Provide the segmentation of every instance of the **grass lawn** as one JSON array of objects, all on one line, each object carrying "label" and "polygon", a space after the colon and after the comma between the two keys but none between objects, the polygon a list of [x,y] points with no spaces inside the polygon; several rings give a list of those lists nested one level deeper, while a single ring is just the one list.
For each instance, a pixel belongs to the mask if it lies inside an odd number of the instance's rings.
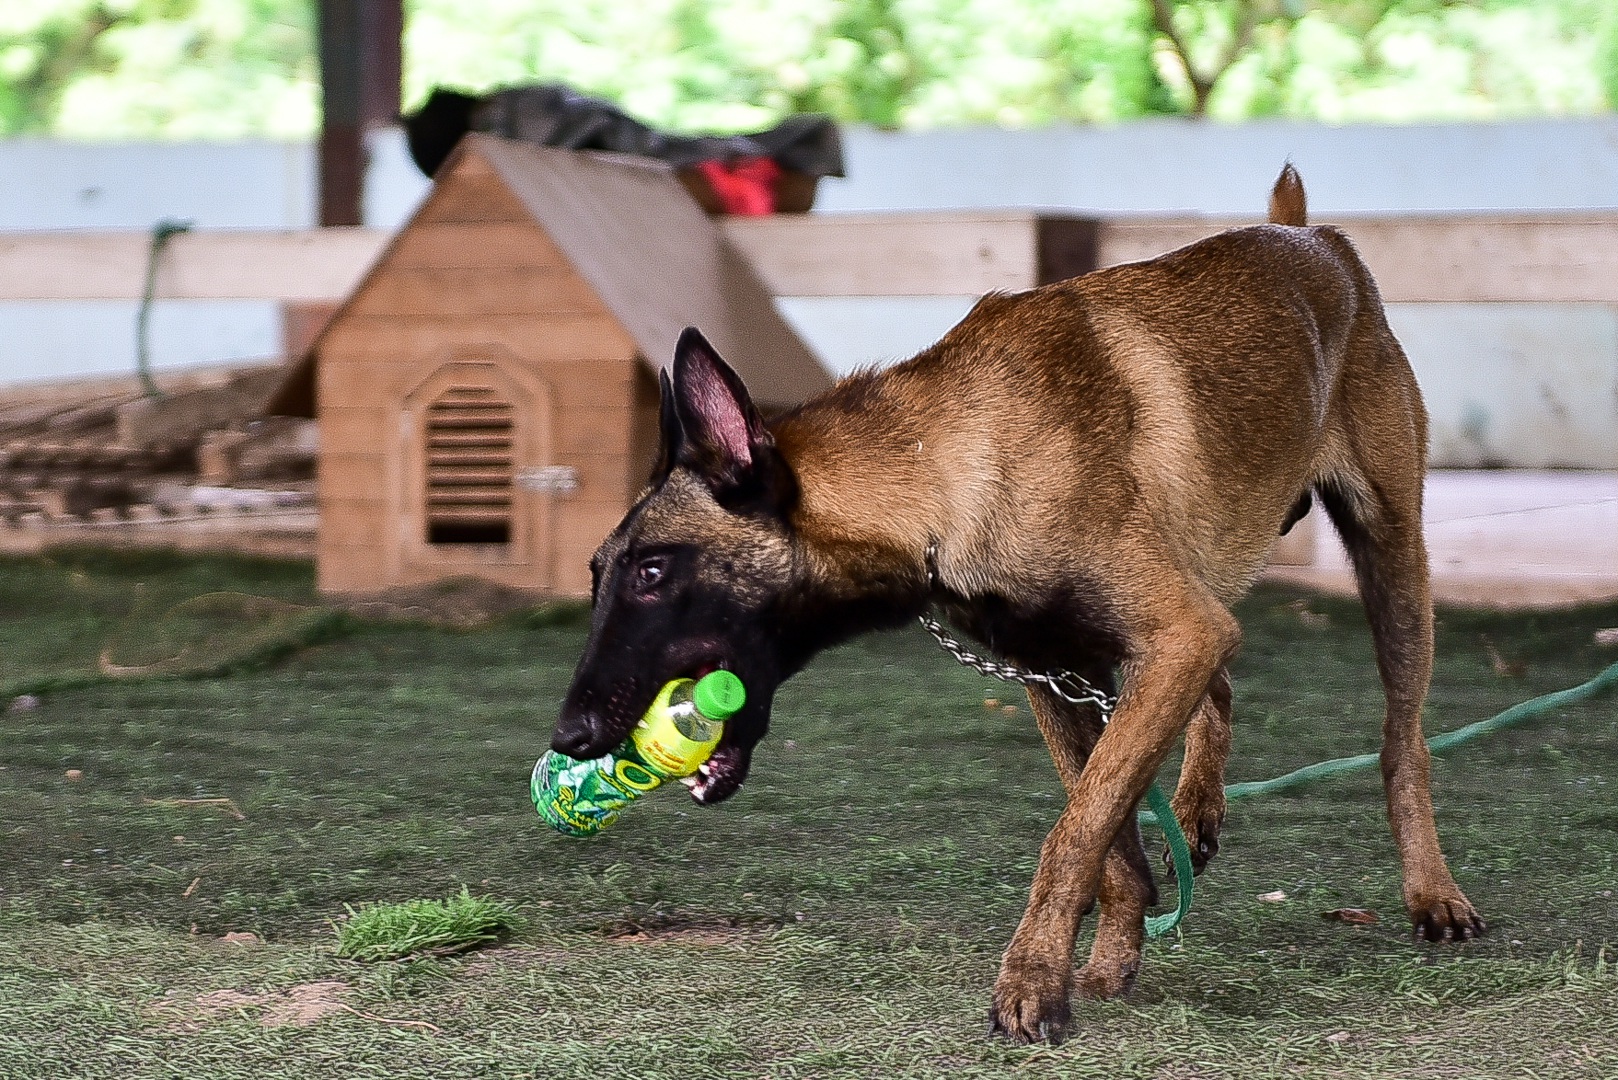
[{"label": "grass lawn", "polygon": [[[1457,877],[1491,924],[1480,943],[1415,947],[1400,906],[1397,864],[1375,772],[1232,807],[1220,855],[1197,884],[1196,907],[1178,936],[1152,943],[1131,1001],[1077,1005],[1074,1037],[1060,1048],[1015,1048],[985,1036],[988,992],[1062,793],[1024,702],[1010,716],[982,700],[1017,696],[952,664],[921,631],[869,638],[827,655],[778,694],[774,727],[741,794],[715,810],[662,791],[589,841],[550,834],[527,804],[527,781],[584,638],[576,612],[506,616],[477,631],[354,619],[294,654],[217,677],[70,685],[107,653],[155,662],[198,628],[164,623],[166,604],[221,589],[313,605],[312,573],[302,564],[75,552],[0,561],[0,690],[9,697],[49,677],[66,686],[0,716],[0,1077],[773,1077],[1613,1077],[1618,1065],[1618,698],[1567,708],[1434,763],[1440,833]],[[1266,587],[1239,609],[1247,635],[1236,673],[1235,782],[1376,748],[1382,701],[1358,606]],[[1618,656],[1591,643],[1595,628],[1618,625],[1618,604],[1561,613],[1512,616],[1443,611],[1428,732],[1447,730],[1594,675]],[[524,923],[505,944],[454,956],[374,964],[337,959],[333,922],[366,903],[455,897],[462,887],[515,905]],[[243,640],[307,625],[307,612],[244,608]],[[1343,906],[1375,910],[1381,922],[1355,927],[1320,917]],[[1497,675],[1484,640],[1523,673]],[[237,631],[220,615],[207,632],[233,641]]]}]

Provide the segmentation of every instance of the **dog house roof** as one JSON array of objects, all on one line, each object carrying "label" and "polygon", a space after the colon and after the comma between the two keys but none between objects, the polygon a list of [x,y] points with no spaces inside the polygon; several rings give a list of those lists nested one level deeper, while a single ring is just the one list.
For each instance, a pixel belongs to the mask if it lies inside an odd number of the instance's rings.
[{"label": "dog house roof", "polygon": [[[635,342],[642,357],[655,367],[670,363],[680,331],[696,325],[730,362],[761,404],[778,407],[796,404],[832,384],[830,374],[776,310],[771,297],[745,258],[737,252],[664,164],[633,157],[555,149],[478,134],[467,135],[439,174],[449,177],[468,156],[481,157],[555,243]],[[296,415],[314,415],[314,371],[324,332],[276,391],[269,412]],[[357,294],[388,264],[386,251],[350,296]]]}]

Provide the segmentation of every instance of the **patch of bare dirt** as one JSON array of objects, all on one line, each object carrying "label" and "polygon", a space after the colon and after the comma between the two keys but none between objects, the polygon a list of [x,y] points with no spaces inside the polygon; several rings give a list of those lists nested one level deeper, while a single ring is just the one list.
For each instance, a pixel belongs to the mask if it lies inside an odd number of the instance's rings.
[{"label": "patch of bare dirt", "polygon": [[327,980],[297,985],[284,992],[279,999],[268,1003],[261,1022],[265,1027],[284,1026],[308,1026],[331,1014],[347,1010],[340,999],[350,988],[344,982]]},{"label": "patch of bare dirt", "polygon": [[247,1010],[258,1011],[257,1021],[264,1027],[309,1026],[333,1014],[351,1011],[342,999],[351,989],[346,983],[334,980],[325,980],[296,985],[283,991],[257,994],[228,989],[205,992],[188,1001],[172,992],[156,1006],[156,1010],[170,1017],[179,1030],[198,1030],[207,1024]]},{"label": "patch of bare dirt", "polygon": [[192,1004],[197,1016],[203,1018],[211,1018],[227,1013],[247,1008],[261,1008],[265,1003],[265,996],[250,994],[234,990],[216,990],[197,995]]}]

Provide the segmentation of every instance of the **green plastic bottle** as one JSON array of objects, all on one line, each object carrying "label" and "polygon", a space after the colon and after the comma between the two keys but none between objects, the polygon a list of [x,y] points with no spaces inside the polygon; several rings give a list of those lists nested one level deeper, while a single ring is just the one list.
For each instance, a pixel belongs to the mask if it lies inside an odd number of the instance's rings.
[{"label": "green plastic bottle", "polygon": [[628,737],[617,749],[599,759],[581,761],[550,750],[537,762],[531,777],[531,797],[540,817],[561,833],[587,837],[615,822],[625,806],[669,780],[692,775],[712,755],[721,738],[724,723],[745,705],[745,688],[733,672],[717,670],[699,680],[677,679],[667,683]]}]

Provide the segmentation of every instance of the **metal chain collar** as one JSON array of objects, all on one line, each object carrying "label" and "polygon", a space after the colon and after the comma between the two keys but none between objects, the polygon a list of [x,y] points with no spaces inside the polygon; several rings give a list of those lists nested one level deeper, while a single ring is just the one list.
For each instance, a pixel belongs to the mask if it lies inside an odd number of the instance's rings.
[{"label": "metal chain collar", "polygon": [[944,651],[961,664],[985,676],[1026,686],[1041,685],[1071,704],[1093,704],[1099,709],[1104,723],[1109,719],[1116,705],[1116,698],[1102,691],[1076,672],[1063,670],[1047,673],[1034,672],[1016,665],[988,659],[973,652],[949,633],[941,622],[926,615],[918,616],[921,625],[929,631]]}]

